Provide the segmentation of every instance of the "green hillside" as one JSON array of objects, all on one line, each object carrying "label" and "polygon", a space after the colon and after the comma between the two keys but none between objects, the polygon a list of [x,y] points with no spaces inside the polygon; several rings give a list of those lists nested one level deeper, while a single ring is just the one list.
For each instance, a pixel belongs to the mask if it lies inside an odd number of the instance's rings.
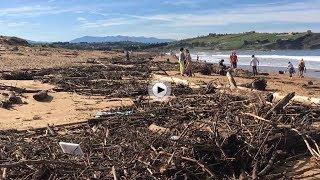
[{"label": "green hillside", "polygon": [[320,34],[318,33],[304,32],[306,33],[267,33],[245,32],[247,33],[231,34],[209,34],[208,36],[204,36],[195,38],[187,39],[175,42],[169,45],[169,47],[184,47],[195,48],[200,47],[212,49],[226,50],[241,49],[313,49],[320,48]]}]

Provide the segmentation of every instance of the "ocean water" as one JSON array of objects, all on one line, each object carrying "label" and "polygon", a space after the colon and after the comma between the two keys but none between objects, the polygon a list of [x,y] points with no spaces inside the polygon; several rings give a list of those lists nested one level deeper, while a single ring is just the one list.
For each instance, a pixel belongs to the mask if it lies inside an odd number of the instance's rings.
[{"label": "ocean water", "polygon": [[[277,72],[281,70],[285,71],[290,60],[297,69],[299,62],[302,58],[305,60],[307,71],[306,75],[312,77],[316,78],[320,78],[320,49],[317,50],[288,50],[266,51],[237,51],[239,61],[238,63],[240,67],[250,68],[251,55],[255,55],[259,59],[260,63],[260,68],[259,66],[260,71],[273,72]],[[192,54],[192,58],[195,59],[198,54],[200,60],[210,63],[217,63],[220,59],[225,59],[225,64],[230,65],[229,61],[229,57],[232,51],[195,51],[195,50],[191,52]]]}]

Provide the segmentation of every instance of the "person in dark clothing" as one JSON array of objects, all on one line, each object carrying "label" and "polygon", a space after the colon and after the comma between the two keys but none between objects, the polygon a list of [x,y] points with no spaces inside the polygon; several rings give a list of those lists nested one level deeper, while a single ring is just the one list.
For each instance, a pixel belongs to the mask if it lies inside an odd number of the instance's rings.
[{"label": "person in dark clothing", "polygon": [[219,62],[219,67],[224,70],[226,69],[226,65],[224,63],[224,59],[221,59]]},{"label": "person in dark clothing", "polygon": [[306,66],[304,60],[302,59],[299,64],[298,66],[299,72],[299,77],[302,78],[304,77],[304,73],[306,72]]},{"label": "person in dark clothing", "polygon": [[222,75],[226,75],[226,70],[227,68],[225,64],[224,63],[224,59],[221,59],[219,62],[219,69],[220,67],[219,74]]},{"label": "person in dark clothing", "polygon": [[287,67],[289,74],[290,77],[292,77],[295,72],[295,69],[292,63],[289,61],[288,63],[288,67]]},{"label": "person in dark clothing", "polygon": [[232,68],[237,68],[238,57],[237,56],[235,51],[231,53],[233,54],[230,55],[230,63]]}]

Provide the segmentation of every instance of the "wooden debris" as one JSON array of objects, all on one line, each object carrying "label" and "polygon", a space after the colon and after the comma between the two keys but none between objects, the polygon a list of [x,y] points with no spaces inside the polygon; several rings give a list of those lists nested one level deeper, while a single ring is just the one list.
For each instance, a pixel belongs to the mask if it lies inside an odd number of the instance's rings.
[{"label": "wooden debris", "polygon": [[46,90],[42,90],[44,91],[41,91],[33,95],[33,97],[36,101],[40,101],[40,102],[48,100],[48,98],[51,96],[48,95],[48,91]]},{"label": "wooden debris", "polygon": [[235,80],[231,72],[229,71],[228,70],[227,75],[230,85],[231,88],[237,88],[237,85]]},{"label": "wooden debris", "polygon": [[256,79],[251,83],[251,87],[254,89],[262,91],[265,91],[267,86],[267,82],[266,79],[262,78],[258,78]]},{"label": "wooden debris", "polygon": [[285,107],[295,95],[295,92],[293,92],[288,94],[287,94],[283,99],[278,102],[275,106],[268,111],[264,118],[267,119],[270,117],[273,112],[277,112],[282,109],[283,109],[284,105]]},{"label": "wooden debris", "polygon": [[11,90],[8,94],[8,101],[9,101],[13,104],[21,104],[22,102],[21,98],[16,96],[14,92],[12,91]]},{"label": "wooden debris", "polygon": [[152,132],[156,133],[165,134],[163,133],[167,133],[171,130],[170,129],[155,125],[156,124],[151,124],[148,129]]},{"label": "wooden debris", "polygon": [[10,109],[12,106],[12,102],[6,99],[5,100],[1,100],[0,103],[1,108],[8,109]]},{"label": "wooden debris", "polygon": [[[124,112],[129,111],[134,113],[126,116],[112,115],[97,119],[91,119],[87,122],[75,123],[68,125],[50,126],[43,128],[24,131],[7,130],[2,132],[0,137],[1,157],[0,167],[7,179],[29,179],[34,178],[61,179],[208,179],[230,179],[243,178],[264,179],[268,177],[277,177],[273,179],[291,178],[292,174],[284,172],[276,176],[272,174],[272,169],[276,169],[280,163],[287,162],[289,158],[302,154],[318,157],[320,153],[318,143],[320,139],[319,131],[311,124],[320,119],[320,111],[318,107],[308,106],[288,102],[293,99],[294,93],[289,94],[275,105],[263,101],[263,94],[258,98],[251,93],[241,96],[236,96],[220,92],[200,94],[196,91],[190,91],[185,86],[181,86],[175,98],[165,102],[151,102],[147,100],[139,100],[139,104],[110,110],[114,112]],[[43,73],[37,72],[40,78],[57,85],[64,91],[74,92],[91,95],[95,93],[99,95],[121,97],[128,96],[139,99],[145,92],[136,79],[144,86],[151,77],[150,65],[147,60],[132,60],[112,59],[112,65],[103,59],[99,59],[103,65],[89,63],[90,67],[76,67],[67,70],[61,69]],[[57,144],[60,140],[80,144],[85,156],[80,157],[64,154]],[[124,80],[133,76],[136,80]],[[231,79],[230,83],[236,87],[236,83]],[[113,79],[113,75],[124,79]],[[43,76],[51,73],[57,76]]]}]

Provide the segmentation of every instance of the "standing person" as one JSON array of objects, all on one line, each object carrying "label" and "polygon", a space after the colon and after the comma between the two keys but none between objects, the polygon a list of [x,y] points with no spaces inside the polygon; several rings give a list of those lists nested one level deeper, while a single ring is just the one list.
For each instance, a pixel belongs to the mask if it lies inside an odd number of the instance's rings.
[{"label": "standing person", "polygon": [[180,72],[181,76],[183,76],[185,72],[185,59],[184,48],[180,48],[180,52],[179,55],[178,60],[180,67]]},{"label": "standing person", "polygon": [[185,55],[186,63],[186,67],[185,72],[187,76],[191,77],[192,75],[192,59],[190,53],[188,49],[186,49],[186,57]]},{"label": "standing person", "polygon": [[225,64],[224,63],[224,59],[221,59],[219,62],[219,67],[220,71],[219,69],[219,74],[225,76],[227,72],[226,71],[227,68]]},{"label": "standing person", "polygon": [[197,61],[199,61],[199,55],[197,55]]},{"label": "standing person", "polygon": [[130,60],[130,56],[129,51],[126,51],[125,54],[126,60],[129,61]]},{"label": "standing person", "polygon": [[290,77],[292,77],[292,76],[295,72],[295,70],[293,65],[289,60],[288,65],[288,67],[287,67]]},{"label": "standing person", "polygon": [[233,68],[237,68],[238,57],[237,56],[235,51],[234,50],[230,56],[230,61],[232,69]]},{"label": "standing person", "polygon": [[219,65],[220,69],[224,70],[227,69],[225,64],[224,63],[224,59],[222,59],[219,61]]},{"label": "standing person", "polygon": [[254,56],[256,55],[252,55],[252,59],[250,63],[250,64],[252,67],[254,76],[258,75],[257,67],[259,64],[259,60]]},{"label": "standing person", "polygon": [[298,66],[299,70],[299,77],[302,78],[304,77],[304,72],[306,72],[306,68],[305,64],[304,59],[301,59],[301,60]]}]

